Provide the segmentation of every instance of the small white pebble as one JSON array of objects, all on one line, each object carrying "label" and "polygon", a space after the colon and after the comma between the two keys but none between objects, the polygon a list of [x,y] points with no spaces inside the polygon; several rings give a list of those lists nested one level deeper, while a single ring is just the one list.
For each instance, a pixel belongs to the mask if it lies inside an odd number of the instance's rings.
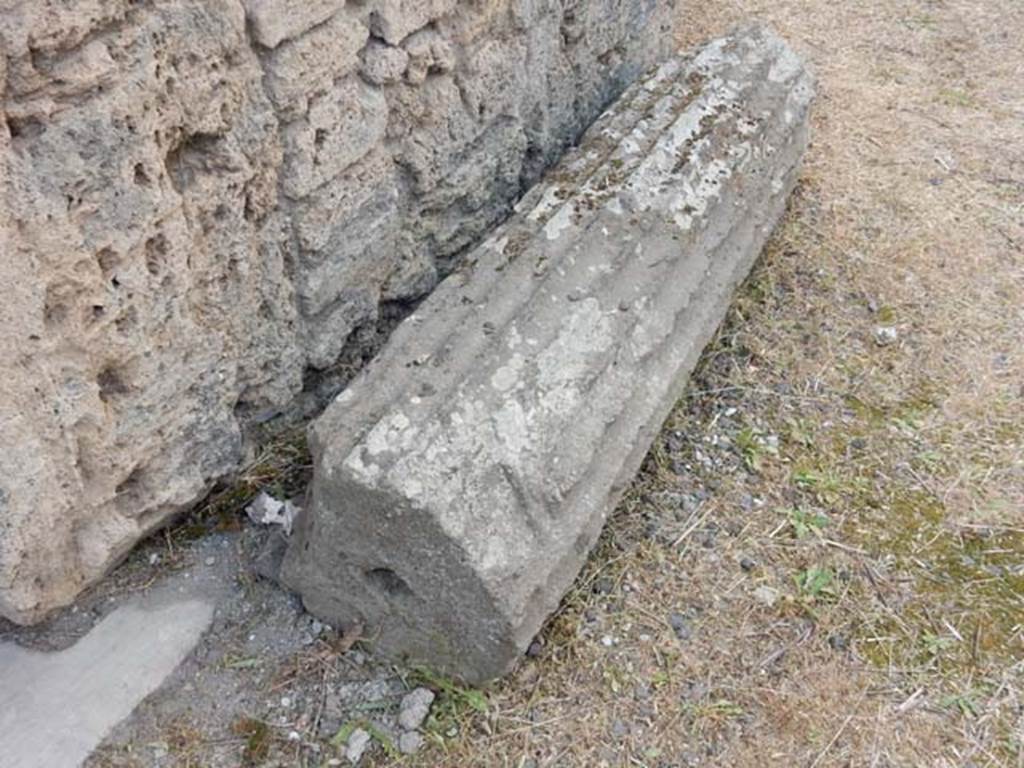
[{"label": "small white pebble", "polygon": [[761,585],[754,590],[753,594],[754,598],[767,607],[772,607],[780,597],[779,590],[767,585]]},{"label": "small white pebble", "polygon": [[402,734],[399,739],[398,746],[399,750],[402,754],[409,755],[413,754],[419,750],[423,743],[423,738],[417,731],[409,731]]},{"label": "small white pebble", "polygon": [[398,718],[399,723],[404,730],[411,731],[420,727],[429,715],[430,708],[435,698],[435,694],[430,690],[424,687],[420,687],[405,695],[401,700]]},{"label": "small white pebble", "polygon": [[291,706],[291,699],[288,697],[281,697],[280,703],[282,707],[287,708]]},{"label": "small white pebble", "polygon": [[881,326],[874,329],[874,336],[876,344],[880,346],[887,346],[895,343],[898,339],[898,331],[895,327],[889,326]]},{"label": "small white pebble", "polygon": [[606,647],[612,647],[614,643],[614,639],[608,635],[606,635],[601,638],[601,643]]},{"label": "small white pebble", "polygon": [[213,566],[216,562],[216,558],[211,556],[212,557],[207,557],[205,560],[205,564],[208,566]]},{"label": "small white pebble", "polygon": [[356,728],[350,735],[347,742],[346,755],[347,760],[353,765],[358,764],[364,753],[369,746],[372,738],[368,732],[360,728]]},{"label": "small white pebble", "polygon": [[293,730],[288,733],[288,738],[290,741],[297,742],[301,740],[300,734],[296,731]]}]

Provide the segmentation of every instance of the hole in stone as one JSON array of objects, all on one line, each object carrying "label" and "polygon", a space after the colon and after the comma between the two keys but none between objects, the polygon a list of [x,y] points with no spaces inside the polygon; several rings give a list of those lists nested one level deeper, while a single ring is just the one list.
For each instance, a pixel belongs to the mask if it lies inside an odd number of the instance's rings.
[{"label": "hole in stone", "polygon": [[369,20],[369,24],[371,35],[376,38],[383,40],[385,36],[383,30],[384,28],[383,19],[380,12],[375,10],[370,13]]},{"label": "hole in stone", "polygon": [[142,163],[139,163],[134,166],[134,182],[138,185],[145,186],[150,183],[150,179]]},{"label": "hole in stone", "polygon": [[145,244],[145,258],[147,271],[153,276],[157,276],[163,271],[167,249],[167,241],[165,236],[161,233],[147,240]]},{"label": "hole in stone", "polygon": [[42,121],[34,117],[17,118],[12,116],[8,116],[6,122],[11,138],[34,138],[42,134],[45,130],[45,126]]},{"label": "hole in stone", "polygon": [[97,384],[99,388],[99,398],[105,403],[109,402],[117,396],[126,394],[131,390],[121,371],[114,365],[108,365],[100,371],[97,377]]},{"label": "hole in stone", "polygon": [[109,278],[121,263],[117,253],[109,248],[104,248],[97,252],[96,257],[97,262],[104,276]]},{"label": "hole in stone", "polygon": [[245,196],[245,203],[243,212],[243,216],[246,221],[253,221],[257,220],[259,216],[256,203],[254,202],[251,194],[247,192]]},{"label": "hole in stone", "polygon": [[105,313],[105,307],[102,305],[92,305],[87,312],[86,321],[86,325],[90,325],[101,320]]},{"label": "hole in stone", "polygon": [[365,571],[364,574],[367,580],[373,587],[389,596],[403,596],[412,595],[412,591],[408,586],[405,581],[392,570],[388,568],[376,568]]},{"label": "hole in stone", "polygon": [[165,168],[175,190],[181,193],[193,184],[197,175],[214,169],[227,167],[227,161],[223,156],[223,137],[215,134],[198,133],[184,136],[165,156]]}]

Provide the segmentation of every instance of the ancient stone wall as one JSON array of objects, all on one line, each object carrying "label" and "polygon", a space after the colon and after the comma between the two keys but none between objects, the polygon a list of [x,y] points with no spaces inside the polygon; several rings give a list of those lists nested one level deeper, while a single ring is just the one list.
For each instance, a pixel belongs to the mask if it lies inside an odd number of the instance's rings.
[{"label": "ancient stone wall", "polygon": [[198,500],[243,461],[253,425],[289,409],[311,380],[334,365],[355,331],[374,326],[384,305],[411,301],[427,293],[464,250],[507,213],[512,202],[624,86],[668,48],[667,0],[75,0],[0,0],[0,254],[0,346],[7,368],[0,382],[0,616],[28,623],[69,600],[121,558],[137,540]]}]

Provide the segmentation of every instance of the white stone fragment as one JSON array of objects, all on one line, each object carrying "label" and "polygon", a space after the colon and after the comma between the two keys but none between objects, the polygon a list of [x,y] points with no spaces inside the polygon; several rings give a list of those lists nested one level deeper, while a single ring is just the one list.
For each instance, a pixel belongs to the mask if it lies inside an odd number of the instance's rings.
[{"label": "white stone fragment", "polygon": [[426,719],[436,695],[428,688],[420,687],[407,694],[401,701],[399,713],[399,723],[404,730],[412,731],[418,729]]},{"label": "white stone fragment", "polygon": [[274,525],[282,527],[286,535],[291,534],[294,521],[301,510],[291,500],[279,501],[265,491],[261,491],[253,501],[245,509],[247,515],[254,523],[262,525]]},{"label": "white stone fragment", "polygon": [[345,756],[351,765],[357,765],[364,755],[371,743],[372,738],[370,733],[361,728],[357,728],[350,734],[347,742]]}]

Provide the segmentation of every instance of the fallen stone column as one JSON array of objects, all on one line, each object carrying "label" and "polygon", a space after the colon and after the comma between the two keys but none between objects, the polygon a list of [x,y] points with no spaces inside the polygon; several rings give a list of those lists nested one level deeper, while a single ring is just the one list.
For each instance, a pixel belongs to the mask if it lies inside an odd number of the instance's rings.
[{"label": "fallen stone column", "polygon": [[395,331],[386,348],[311,427],[315,466],[311,501],[285,559],[282,575],[313,613],[337,625],[361,624],[381,652],[436,666],[474,682],[504,673],[560,602],[683,387],[696,361],[783,210],[806,145],[812,80],[795,54],[769,31],[749,29],[711,43],[694,54],[673,59],[627,92],[585,136],[580,146],[527,195],[505,223]]}]

